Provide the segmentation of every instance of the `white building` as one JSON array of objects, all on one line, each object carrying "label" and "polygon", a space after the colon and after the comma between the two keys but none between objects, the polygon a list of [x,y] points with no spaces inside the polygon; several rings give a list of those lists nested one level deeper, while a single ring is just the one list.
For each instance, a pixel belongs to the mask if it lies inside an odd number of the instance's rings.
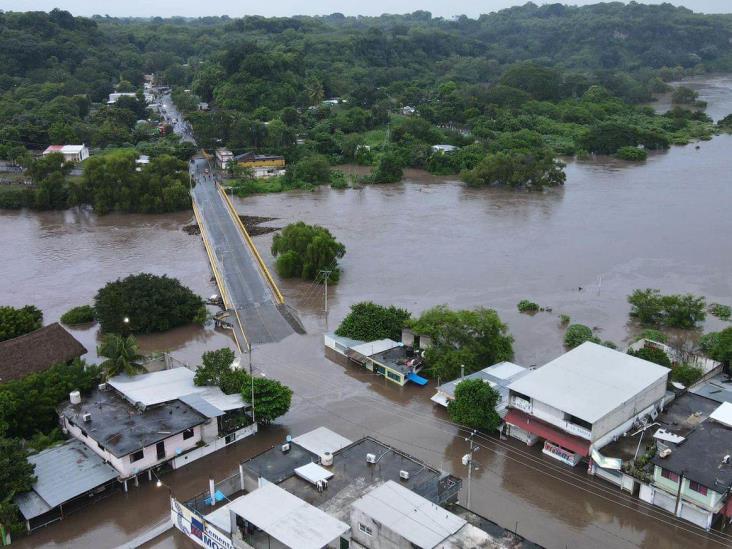
[{"label": "white building", "polygon": [[230,163],[234,161],[234,157],[233,153],[229,150],[225,148],[218,148],[215,153],[216,163],[217,167],[222,170],[229,168]]},{"label": "white building", "polygon": [[61,406],[59,411],[62,427],[72,436],[82,441],[115,468],[123,481],[170,460],[172,468],[178,468],[256,432],[257,427],[246,412],[249,407],[240,394],[226,395],[218,387],[193,385],[194,373],[186,368],[173,369],[133,376],[122,375],[114,377],[84,398],[77,392],[72,393],[69,402]]},{"label": "white building", "polygon": [[509,411],[505,418],[509,434],[531,445],[539,439],[544,439],[544,453],[574,466],[593,449],[597,450],[625,433],[647,416],[654,419],[664,404],[669,369],[591,342],[586,342],[509,385]]},{"label": "white building", "polygon": [[430,147],[433,152],[443,153],[447,153],[455,151],[458,147],[448,144],[437,144]]},{"label": "white building", "polygon": [[113,92],[115,93],[110,93],[108,99],[107,104],[111,105],[116,103],[121,97],[129,97],[136,98],[137,96],[136,92]]},{"label": "white building", "polygon": [[89,157],[89,148],[83,144],[81,145],[52,145],[46,148],[42,154],[44,156],[54,153],[62,154],[65,162],[77,163],[82,161]]}]

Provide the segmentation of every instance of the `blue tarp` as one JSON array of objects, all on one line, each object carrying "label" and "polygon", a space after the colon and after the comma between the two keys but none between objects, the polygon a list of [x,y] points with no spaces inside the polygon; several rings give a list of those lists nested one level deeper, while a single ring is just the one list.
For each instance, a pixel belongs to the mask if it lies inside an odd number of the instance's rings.
[{"label": "blue tarp", "polygon": [[424,378],[413,372],[407,375],[407,380],[412,381],[412,382],[422,386],[426,385],[429,381],[425,378]]},{"label": "blue tarp", "polygon": [[[218,502],[222,501],[225,499],[225,495],[219,490],[215,490],[215,500]],[[204,504],[207,505],[211,505],[211,498],[210,496],[204,499]]]}]

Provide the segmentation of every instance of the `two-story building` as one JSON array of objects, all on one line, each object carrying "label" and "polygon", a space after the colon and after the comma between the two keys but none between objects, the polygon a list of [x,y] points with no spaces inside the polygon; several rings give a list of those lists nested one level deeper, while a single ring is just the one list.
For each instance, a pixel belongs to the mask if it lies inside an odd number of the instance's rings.
[{"label": "two-story building", "polygon": [[284,175],[284,171],[286,165],[284,157],[279,155],[269,155],[257,154],[253,152],[247,152],[233,157],[240,167],[252,170],[253,174],[255,178],[265,178],[280,175]]},{"label": "two-story building", "polygon": [[240,394],[226,395],[218,387],[196,386],[193,382],[194,372],[182,367],[134,376],[120,375],[112,378],[87,395],[82,395],[77,391],[71,392],[69,401],[59,407],[60,423],[65,432],[84,443],[118,471],[120,480],[126,481],[168,462],[172,468],[177,468],[255,433],[256,426],[248,412],[249,404],[244,402]]},{"label": "two-story building", "polygon": [[729,496],[732,485],[732,404],[725,402],[713,411],[711,415],[685,437],[678,436],[675,443],[666,441],[652,460],[654,467],[650,494],[644,499],[686,520],[709,530],[720,517],[732,517],[732,500]]},{"label": "two-story building", "polygon": [[225,170],[229,168],[230,164],[234,161],[234,155],[229,149],[225,148],[217,148],[215,154],[216,164],[217,168],[221,170]]},{"label": "two-story building", "polygon": [[89,150],[87,146],[83,144],[79,145],[52,145],[48,147],[43,151],[42,156],[46,156],[54,153],[61,154],[63,157],[65,162],[72,163],[80,163],[90,156]]},{"label": "two-story building", "polygon": [[509,410],[505,418],[508,434],[531,445],[540,440],[544,441],[543,452],[573,466],[590,454],[592,449],[599,449],[625,433],[647,416],[654,418],[662,408],[665,401],[669,369],[591,342],[586,342],[509,385]]}]

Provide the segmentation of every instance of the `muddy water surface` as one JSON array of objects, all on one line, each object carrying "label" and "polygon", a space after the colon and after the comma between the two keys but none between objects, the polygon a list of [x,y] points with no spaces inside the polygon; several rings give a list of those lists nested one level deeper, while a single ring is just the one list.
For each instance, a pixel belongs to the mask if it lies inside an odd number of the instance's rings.
[{"label": "muddy water surface", "polygon": [[[542,364],[562,353],[559,313],[597,328],[603,338],[622,344],[632,334],[625,297],[635,288],[657,287],[666,292],[695,292],[724,303],[732,302],[731,136],[721,136],[699,146],[676,147],[639,165],[604,159],[568,164],[566,188],[539,194],[467,189],[457,182],[411,173],[403,184],[342,191],[329,190],[251,197],[236,203],[242,214],[275,217],[274,226],[298,220],[327,225],[348,248],[341,282],[331,289],[328,321],[322,313],[322,288],[290,281],[279,281],[288,302],[300,311],[309,333],[253,350],[257,372],[283,380],[295,390],[292,410],[275,425],[264,428],[257,436],[166,476],[164,480],[182,500],[205,489],[209,475],[219,480],[231,474],[239,461],[283,440],[285,435],[325,425],[353,439],[370,434],[463,477],[466,473],[459,460],[468,448],[462,434],[445,422],[445,413],[431,405],[432,386],[399,388],[364,371],[340,367],[322,358],[322,332],[337,325],[352,303],[364,299],[404,306],[416,313],[441,302],[454,307],[490,306],[497,309],[516,339],[516,361],[525,365]],[[8,260],[0,264],[0,302],[18,305],[35,302],[52,322],[71,306],[88,302],[104,282],[138,271],[170,274],[204,296],[215,292],[200,239],[182,232],[191,215],[98,217],[76,212],[49,213],[1,212],[0,217],[0,250]],[[515,444],[496,441],[483,443],[473,481],[471,506],[480,513],[548,547],[719,547],[723,545],[622,495],[618,491]],[[145,482],[125,495],[120,493],[18,542],[19,547],[114,547],[147,530],[165,516],[167,492]],[[227,335],[207,328],[186,328],[141,340],[147,350],[171,349],[176,357],[193,363],[203,350],[233,344]],[[553,309],[532,317],[516,313],[515,306],[524,297]],[[172,532],[149,545],[157,547],[191,547],[188,541]],[[89,349],[95,348],[96,328],[73,331]],[[721,111],[732,112],[732,90],[713,103]],[[269,247],[272,234],[255,239],[264,253]],[[705,328],[716,329],[725,324],[710,318]]]}]

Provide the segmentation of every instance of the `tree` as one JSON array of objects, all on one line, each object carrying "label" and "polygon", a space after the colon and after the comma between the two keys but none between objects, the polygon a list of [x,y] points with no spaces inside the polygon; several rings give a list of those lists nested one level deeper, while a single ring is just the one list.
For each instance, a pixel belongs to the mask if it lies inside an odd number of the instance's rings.
[{"label": "tree", "polygon": [[[278,381],[273,379],[265,378],[254,378],[254,412],[257,421],[263,423],[270,423],[288,411],[291,404],[292,390]],[[247,402],[251,400],[251,391],[246,385],[242,391],[242,397]]]},{"label": "tree", "polygon": [[130,335],[126,337],[114,334],[107,334],[103,337],[101,345],[97,349],[97,355],[107,358],[100,365],[104,373],[106,379],[122,374],[131,375],[135,375],[144,371],[141,361],[143,357],[139,352],[139,347],[134,337]]},{"label": "tree", "polygon": [[458,383],[455,389],[455,398],[448,403],[448,414],[453,422],[475,429],[479,429],[490,432],[496,431],[500,427],[501,419],[496,410],[500,397],[497,391],[481,379],[467,379]]},{"label": "tree", "polygon": [[662,295],[658,289],[648,289],[643,290],[637,289],[627,298],[632,307],[629,315],[638,319],[642,325],[655,326],[665,326],[673,328],[690,329],[695,327],[706,318],[706,303],[705,298],[687,294]]},{"label": "tree", "polygon": [[3,526],[8,527],[13,531],[22,531],[23,526],[20,515],[13,501],[15,495],[31,490],[36,479],[33,475],[35,466],[27,461],[27,451],[18,439],[8,439],[0,437],[0,528]]},{"label": "tree", "polygon": [[195,373],[194,380],[195,385],[210,385],[221,386],[226,377],[227,373],[232,371],[231,366],[236,357],[233,351],[228,348],[222,348],[217,350],[203,353],[202,358],[202,365],[198,367]]},{"label": "tree", "polygon": [[729,371],[732,364],[732,327],[729,327],[716,334],[712,341],[712,348],[710,349],[709,356],[714,359],[724,364],[727,371]]},{"label": "tree", "polygon": [[671,368],[672,364],[667,354],[662,350],[658,348],[649,346],[645,346],[636,351],[628,351],[629,355],[669,368]]},{"label": "tree", "polygon": [[103,332],[122,333],[148,333],[164,331],[190,323],[204,323],[207,313],[202,299],[180,283],[177,279],[145,273],[140,273],[109,283],[99,290],[95,297],[94,304],[97,319]]},{"label": "tree", "polygon": [[463,172],[460,177],[470,186],[503,185],[511,187],[522,187],[539,190],[547,186],[556,186],[564,184],[566,177],[564,170],[564,164],[554,159],[553,153],[548,149],[544,147],[530,152],[505,151],[487,154],[478,164],[475,168]]},{"label": "tree", "polygon": [[691,386],[703,376],[703,372],[701,368],[699,368],[685,364],[680,364],[673,367],[671,373],[671,379],[682,384],[687,387]]},{"label": "tree", "polygon": [[326,157],[319,154],[314,154],[305,157],[296,162],[292,170],[292,177],[296,180],[314,184],[327,183],[330,181],[330,166]]},{"label": "tree", "polygon": [[94,308],[90,305],[83,305],[81,306],[74,307],[62,315],[60,319],[62,323],[71,326],[94,322],[95,318],[95,313]]},{"label": "tree", "polygon": [[398,308],[392,305],[387,307],[368,301],[352,304],[350,313],[345,317],[336,331],[336,335],[364,341],[372,341],[385,338],[400,341],[402,330],[411,317],[410,313],[406,309]]},{"label": "tree", "polygon": [[37,308],[31,305],[27,305],[21,308],[16,308],[9,306],[0,306],[0,341],[5,341],[36,330],[42,328],[43,313]]},{"label": "tree", "polygon": [[439,377],[444,380],[457,378],[463,365],[466,373],[471,373],[501,361],[510,360],[513,356],[513,339],[508,333],[508,328],[501,320],[495,310],[481,307],[471,310],[451,310],[445,306],[438,306],[425,311],[415,320],[408,323],[416,334],[429,336],[433,344],[426,350],[425,359],[427,366],[425,373],[434,378]]},{"label": "tree", "polygon": [[696,101],[699,94],[694,90],[684,86],[679,86],[674,89],[671,99],[673,104],[693,105]]},{"label": "tree", "polygon": [[303,222],[298,222],[287,226],[278,234],[274,235],[271,251],[273,256],[277,257],[276,268],[278,273],[285,278],[297,277],[307,280],[314,280],[321,275],[321,270],[331,270],[329,281],[337,282],[340,272],[337,262],[344,255],[346,250],[344,245],[335,239],[328,229],[317,225],[308,225]]},{"label": "tree", "polygon": [[377,183],[392,183],[400,181],[403,175],[402,166],[397,156],[393,153],[387,152],[380,157],[376,166],[372,174],[368,179],[370,182]]},{"label": "tree", "polygon": [[572,349],[587,341],[590,341],[596,343],[600,343],[599,338],[595,337],[591,329],[585,325],[579,324],[571,324],[567,329],[565,333],[564,344],[568,349]]}]

